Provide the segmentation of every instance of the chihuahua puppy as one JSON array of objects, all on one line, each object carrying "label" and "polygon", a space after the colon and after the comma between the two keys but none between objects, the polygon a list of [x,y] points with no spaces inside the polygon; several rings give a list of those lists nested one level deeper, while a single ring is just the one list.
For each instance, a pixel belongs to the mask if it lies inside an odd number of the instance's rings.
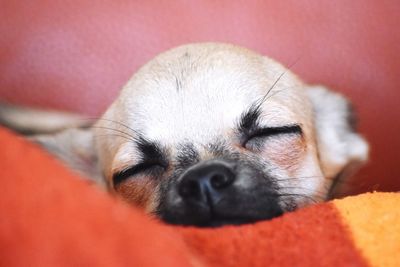
[{"label": "chihuahua puppy", "polygon": [[246,49],[226,44],[204,43],[185,45],[161,54],[142,67],[129,81],[109,108],[91,127],[69,128],[52,134],[36,135],[31,138],[42,145],[74,169],[104,185],[113,193],[172,224],[204,226],[218,226],[228,224],[239,224],[272,218],[310,204],[326,200],[335,186],[335,181],[345,179],[367,160],[368,148],[367,143],[354,129],[352,112],[348,101],[343,97],[320,86],[311,86],[304,83],[287,69],[273,60]]}]

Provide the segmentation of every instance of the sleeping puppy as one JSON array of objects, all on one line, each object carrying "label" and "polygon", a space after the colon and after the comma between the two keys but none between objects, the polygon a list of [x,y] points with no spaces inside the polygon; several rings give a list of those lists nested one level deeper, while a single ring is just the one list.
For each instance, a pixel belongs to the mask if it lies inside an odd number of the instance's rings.
[{"label": "sleeping puppy", "polygon": [[305,84],[286,68],[270,59],[243,48],[225,44],[206,43],[181,46],[161,54],[141,68],[124,87],[117,98],[100,119],[89,128],[70,128],[54,134],[38,135],[31,137],[60,158],[68,165],[104,185],[113,193],[172,224],[204,226],[218,226],[228,224],[239,224],[272,218],[307,205],[326,200],[334,188],[335,182],[351,175],[367,159],[368,147],[363,138],[353,130],[351,107],[345,98],[320,86],[310,86]]}]

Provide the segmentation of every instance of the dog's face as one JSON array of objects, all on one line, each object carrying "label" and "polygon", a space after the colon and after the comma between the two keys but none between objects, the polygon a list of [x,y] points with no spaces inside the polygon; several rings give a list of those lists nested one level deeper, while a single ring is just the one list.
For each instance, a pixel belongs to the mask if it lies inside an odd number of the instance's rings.
[{"label": "dog's face", "polygon": [[336,181],[352,174],[367,157],[368,147],[363,139],[352,129],[349,104],[344,98],[321,87],[309,86],[303,83],[287,69],[272,60],[245,49],[226,44],[196,44],[179,47],[160,55],[139,70],[123,89],[117,99],[90,130],[67,130],[55,136],[43,136],[36,139],[72,166],[93,177],[97,175],[105,182],[110,190],[129,202],[141,207],[146,211],[174,224],[209,226],[244,223],[271,218],[305,205],[327,199]]},{"label": "dog's face", "polygon": [[[331,188],[334,178],[350,164],[365,160],[367,148],[363,140],[351,130],[347,120],[348,112],[347,104],[343,98],[320,88],[309,88],[278,63],[242,48],[219,44],[199,44],[180,47],[162,54],[143,67],[126,85],[117,99],[93,128],[97,156],[109,188],[127,201],[135,204],[171,223],[177,224],[209,226],[250,222],[271,218],[299,207],[326,199]],[[326,106],[329,101],[334,101],[333,106]]]}]

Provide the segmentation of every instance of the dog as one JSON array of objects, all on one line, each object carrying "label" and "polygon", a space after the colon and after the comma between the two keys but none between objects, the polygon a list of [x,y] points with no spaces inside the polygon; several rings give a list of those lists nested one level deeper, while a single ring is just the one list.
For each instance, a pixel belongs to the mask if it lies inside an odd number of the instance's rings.
[{"label": "dog", "polygon": [[[171,224],[202,226],[216,226],[249,223],[273,218],[290,211],[328,199],[337,182],[346,179],[365,163],[368,157],[368,146],[363,137],[356,132],[351,105],[344,97],[321,86],[306,85],[288,69],[271,59],[244,48],[228,44],[212,43],[200,43],[181,46],[160,54],[137,71],[123,88],[117,98],[100,118],[92,126],[78,127],[68,127],[55,133],[34,135],[29,138],[40,144],[72,168],[95,180],[126,201],[133,204]],[[60,121],[71,122],[66,115],[59,115]],[[14,119],[9,110],[2,115],[7,113],[9,122]]]}]

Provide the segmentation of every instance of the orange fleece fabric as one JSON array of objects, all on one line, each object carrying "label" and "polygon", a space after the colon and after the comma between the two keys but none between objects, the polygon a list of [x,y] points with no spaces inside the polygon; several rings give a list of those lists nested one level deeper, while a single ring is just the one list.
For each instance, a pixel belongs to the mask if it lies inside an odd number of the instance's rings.
[{"label": "orange fleece fabric", "polygon": [[56,160],[36,146],[4,129],[0,129],[0,177],[1,181],[0,208],[0,266],[284,266],[400,266],[400,254],[393,251],[400,251],[400,214],[396,206],[400,205],[399,194],[379,193],[367,194],[317,205],[294,212],[272,220],[249,225],[224,227],[213,229],[169,226],[150,218],[141,211],[124,203],[85,181],[65,168]]}]

